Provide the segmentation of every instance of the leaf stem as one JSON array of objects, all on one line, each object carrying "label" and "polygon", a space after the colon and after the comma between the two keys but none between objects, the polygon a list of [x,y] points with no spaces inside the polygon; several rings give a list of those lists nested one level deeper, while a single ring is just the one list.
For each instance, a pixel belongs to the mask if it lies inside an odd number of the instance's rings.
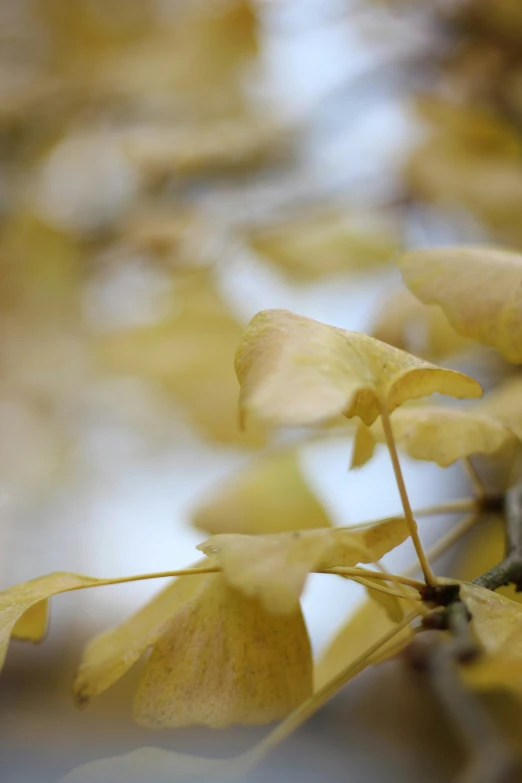
[{"label": "leaf stem", "polygon": [[383,400],[380,404],[382,425],[396,480],[406,520],[415,549],[427,584],[433,586],[437,586],[437,580],[431,568],[424,550],[419,536],[417,524],[414,518],[401,469],[390,419],[386,404]]},{"label": "leaf stem", "polygon": [[176,570],[150,573],[112,579],[98,579],[89,584],[78,585],[67,589],[68,592],[96,587],[127,583],[152,579],[203,574],[216,573],[222,570],[219,566],[205,566]]},{"label": "leaf stem", "polygon": [[418,616],[418,611],[407,616],[395,627],[384,635],[353,661],[344,669],[300,705],[270,733],[263,740],[248,751],[241,758],[240,768],[242,772],[246,773],[260,761],[263,757],[277,746],[291,734],[347,683],[361,671],[365,668],[368,660]]},{"label": "leaf stem", "polygon": [[421,600],[420,595],[415,595],[409,592],[405,593],[394,590],[378,584],[368,579],[361,577],[351,576],[351,580],[373,590],[384,593],[388,595],[409,601],[416,601]]},{"label": "leaf stem", "polygon": [[387,572],[375,571],[370,569],[358,568],[353,568],[341,566],[327,569],[323,569],[320,573],[340,575],[344,576],[367,577],[374,579],[380,579],[385,581],[396,582],[417,589],[424,587],[424,582],[407,576],[392,574]]},{"label": "leaf stem", "polygon": [[469,456],[468,456],[463,459],[464,467],[473,487],[476,494],[478,498],[482,498],[486,495],[486,491],[483,483]]}]

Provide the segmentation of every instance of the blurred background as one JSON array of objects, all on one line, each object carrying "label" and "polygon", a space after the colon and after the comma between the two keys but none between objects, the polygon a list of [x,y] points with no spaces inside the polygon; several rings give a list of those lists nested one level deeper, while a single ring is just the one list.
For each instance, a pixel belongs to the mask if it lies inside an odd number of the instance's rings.
[{"label": "blurred background", "polygon": [[[410,0],[0,0],[0,587],[60,569],[104,577],[177,568],[195,561],[194,546],[208,536],[192,524],[199,508],[244,467],[282,444],[294,449],[300,478],[334,523],[346,525],[400,512],[400,505],[385,451],[360,471],[349,472],[353,425],[276,435],[238,428],[234,354],[245,323],[261,308],[284,307],[335,325],[367,332],[424,357],[470,371],[490,388],[510,372],[495,355],[457,337],[438,311],[417,304],[401,286],[394,256],[406,247],[467,242],[522,247],[522,6],[518,0]],[[51,634],[42,648],[13,642],[0,683],[0,776],[10,783],[53,781],[79,763],[151,743],[212,756],[236,752],[252,741],[258,731],[150,733],[131,724],[130,705],[137,674],[131,674],[81,714],[72,706],[71,683],[85,640],[130,614],[162,585],[158,580],[64,595],[54,600]],[[388,664],[335,701],[264,767],[260,779],[332,780],[349,769],[352,780],[393,779],[445,780],[454,758],[429,749],[436,728],[447,749],[453,747],[419,691],[406,696],[402,674]],[[319,655],[364,593],[361,587],[313,576],[303,599],[315,654]],[[444,470],[403,458],[413,507],[470,494],[469,483],[459,467]],[[423,523],[423,540],[434,541],[449,520],[435,519]],[[408,543],[385,561],[395,569],[412,559]],[[376,709],[379,697],[390,709]]]}]

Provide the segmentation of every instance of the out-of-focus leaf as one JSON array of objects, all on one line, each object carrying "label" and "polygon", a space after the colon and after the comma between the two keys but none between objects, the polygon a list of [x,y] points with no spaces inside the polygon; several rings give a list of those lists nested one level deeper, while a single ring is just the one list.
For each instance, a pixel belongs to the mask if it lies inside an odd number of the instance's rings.
[{"label": "out-of-focus leaf", "polygon": [[193,274],[180,281],[175,291],[171,315],[157,325],[127,329],[106,334],[98,339],[96,349],[100,366],[106,371],[141,377],[164,386],[187,412],[195,424],[209,437],[221,442],[231,442],[246,445],[259,445],[264,439],[260,432],[242,433],[238,423],[237,405],[238,389],[233,367],[234,354],[241,336],[242,328],[231,314],[205,271]]},{"label": "out-of-focus leaf", "polygon": [[372,330],[373,337],[396,347],[427,359],[437,360],[470,349],[479,347],[476,343],[458,334],[453,328],[440,308],[433,306],[426,306],[406,289],[399,289],[382,304]]},{"label": "out-of-focus leaf", "polygon": [[176,269],[182,269],[207,264],[210,260],[204,257],[205,238],[210,235],[211,229],[196,211],[180,204],[175,206],[160,204],[151,204],[140,208],[125,217],[118,229],[122,239],[138,250],[144,252]]},{"label": "out-of-focus leaf", "polygon": [[[372,600],[366,600],[346,622],[340,629],[317,663],[314,675],[314,689],[320,688],[333,678],[345,668],[383,635],[397,624],[392,621],[382,605]],[[407,626],[390,642],[381,649],[377,657],[378,661],[384,660],[388,657],[395,654],[411,640],[413,633],[411,627]],[[404,603],[404,611],[409,611],[411,607]],[[403,599],[397,599],[400,603]]]},{"label": "out-of-focus leaf", "polygon": [[131,783],[144,783],[145,779],[151,783],[186,783],[190,781],[202,781],[227,779],[233,766],[229,760],[202,758],[151,747],[144,747],[123,755],[92,761],[77,767],[60,779],[59,783]]},{"label": "out-of-focus leaf", "polygon": [[[395,411],[391,418],[393,431],[397,444],[413,458],[423,460],[436,462],[440,467],[446,467],[459,459],[478,453],[492,454],[514,439],[513,433],[494,418],[472,410],[451,408],[440,406],[421,406],[423,407],[405,408]],[[385,443],[385,438],[381,422],[377,420],[363,437],[373,437],[377,443]]]},{"label": "out-of-focus leaf", "polygon": [[[0,592],[0,668],[3,666],[10,638],[18,623],[24,615],[36,605],[40,605],[40,609],[36,610],[38,616],[42,610],[41,604],[54,595],[83,587],[88,587],[96,585],[102,580],[65,572],[56,572],[12,587]],[[35,636],[38,629],[33,626],[31,633]]]},{"label": "out-of-focus leaf", "polygon": [[405,541],[409,534],[408,526],[404,518],[398,517],[362,530],[332,529],[295,531],[265,535],[253,536],[226,534],[213,536],[197,547],[209,556],[216,557],[231,585],[249,596],[258,597],[270,612],[285,613],[295,611],[308,574],[312,571],[343,566],[350,567],[362,563],[376,562],[386,553]]},{"label": "out-of-focus leaf", "polygon": [[152,728],[162,728],[194,724],[222,727],[232,724],[264,724],[283,717],[312,693],[312,665],[311,650],[305,623],[299,607],[286,616],[268,613],[258,599],[248,597],[231,587],[222,574],[214,574],[207,578],[196,595],[174,616],[155,646],[139,684],[134,703],[134,717],[139,724]]},{"label": "out-of-focus leaf", "polygon": [[[380,605],[386,613],[389,619],[394,623],[398,623],[402,621],[405,615],[405,611],[404,602],[397,597],[386,593],[381,590],[372,588],[365,584],[368,595],[370,599]],[[365,577],[366,582],[373,582],[377,588],[383,584],[382,580],[373,579]]]},{"label": "out-of-focus leaf", "polygon": [[456,330],[460,333],[499,350],[508,360],[517,363],[522,361],[522,295],[522,255],[506,251],[481,247],[453,247],[429,249],[411,251],[402,256],[399,262],[405,284],[425,303],[440,305]]},{"label": "out-of-focus leaf", "polygon": [[490,392],[486,394],[482,400],[475,406],[476,410],[483,414],[491,416],[501,422],[508,427],[522,440],[522,376],[516,376],[507,380]]},{"label": "out-of-focus leaf", "polygon": [[46,599],[34,604],[27,609],[16,622],[11,633],[11,637],[18,640],[27,641],[35,643],[42,642],[46,635],[49,623],[50,609],[50,601]]},{"label": "out-of-focus leaf", "polygon": [[125,143],[125,149],[130,159],[147,179],[154,181],[166,178],[192,175],[200,172],[219,171],[254,166],[264,162],[279,151],[285,135],[280,127],[271,122],[245,118],[234,121],[221,121],[206,125],[166,127],[157,126],[143,127],[128,134]]},{"label": "out-of-focus leaf", "polygon": [[491,231],[503,241],[515,246],[520,244],[522,236],[518,219],[522,205],[522,165],[516,158],[496,153],[484,154],[483,150],[470,149],[468,142],[454,139],[450,134],[440,134],[427,141],[410,157],[405,175],[409,187],[418,198],[453,209],[457,206],[469,212],[489,227]]},{"label": "out-of-focus leaf", "polygon": [[259,313],[252,319],[236,354],[236,371],[241,385],[240,406],[244,417],[249,414],[271,426],[309,424],[318,424],[342,413],[347,417],[358,416],[369,426],[377,418],[383,405],[391,412],[408,399],[419,398],[437,392],[457,397],[480,397],[482,392],[480,385],[470,377],[432,365],[365,335],[336,328],[284,310],[267,310]]},{"label": "out-of-focus leaf", "polygon": [[400,246],[400,239],[397,233],[381,225],[365,225],[364,221],[357,221],[356,217],[338,213],[310,215],[276,225],[252,230],[246,238],[255,251],[298,280],[311,280],[347,270],[362,271],[387,262]]},{"label": "out-of-focus leaf", "polygon": [[219,486],[192,514],[192,522],[199,529],[212,534],[221,533],[239,533],[244,534],[275,533],[294,530],[330,527],[330,521],[324,509],[309,488],[299,466],[299,454],[296,448],[287,448],[264,455],[254,460]]},{"label": "out-of-focus leaf", "polygon": [[502,688],[513,692],[522,698],[522,605],[496,592],[470,584],[462,584],[460,593],[472,616],[472,629],[484,652],[474,663],[460,667],[465,680],[474,687],[487,690]]}]

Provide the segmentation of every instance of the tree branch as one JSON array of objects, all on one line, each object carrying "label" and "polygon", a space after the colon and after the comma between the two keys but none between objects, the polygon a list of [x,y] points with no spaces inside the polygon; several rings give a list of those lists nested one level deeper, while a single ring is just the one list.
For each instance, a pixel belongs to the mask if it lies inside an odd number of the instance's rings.
[{"label": "tree branch", "polygon": [[407,659],[412,667],[426,677],[428,683],[455,729],[459,733],[471,759],[463,773],[458,779],[458,783],[517,783],[521,770],[520,763],[477,696],[465,687],[460,677],[458,664],[471,659],[478,654],[479,650],[469,630],[469,613],[464,603],[458,599],[453,603],[432,615],[438,618],[435,626],[452,632],[449,640],[439,633],[419,635],[407,649]]},{"label": "tree branch", "polygon": [[518,592],[522,591],[522,484],[518,484],[506,492],[504,503],[505,533],[505,557],[501,562],[474,580],[474,583],[482,587],[492,590],[511,583],[515,584]]}]

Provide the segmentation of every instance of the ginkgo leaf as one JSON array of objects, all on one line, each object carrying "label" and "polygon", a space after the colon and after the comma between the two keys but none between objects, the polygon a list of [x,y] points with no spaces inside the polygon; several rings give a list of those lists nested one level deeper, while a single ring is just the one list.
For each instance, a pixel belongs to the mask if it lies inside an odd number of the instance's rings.
[{"label": "ginkgo leaf", "polygon": [[35,643],[41,642],[45,639],[48,629],[50,613],[50,601],[46,599],[34,604],[27,609],[16,622],[11,633],[11,637],[18,640],[27,641]]},{"label": "ginkgo leaf", "polygon": [[[65,572],[58,572],[34,579],[12,587],[0,592],[0,668],[3,666],[10,638],[18,623],[27,611],[40,603],[40,608],[36,610],[37,624],[33,627],[34,613],[31,621],[29,633],[24,638],[36,637],[40,639],[42,635],[37,635],[42,627],[42,602],[55,595],[80,588],[93,586],[103,581],[98,579]],[[27,623],[23,620],[19,628],[27,630]]]},{"label": "ginkgo leaf", "polygon": [[286,613],[295,611],[308,574],[312,571],[340,567],[350,567],[362,563],[377,562],[386,553],[407,539],[409,532],[405,519],[398,517],[362,530],[332,529],[295,531],[291,532],[256,536],[225,534],[213,536],[197,547],[209,556],[215,557],[221,566],[230,584],[248,596],[258,597],[267,609],[276,613]]},{"label": "ginkgo leaf", "polygon": [[391,411],[408,399],[423,397],[437,392],[457,397],[479,397],[482,392],[480,385],[468,376],[432,365],[366,335],[336,328],[284,310],[269,310],[258,313],[251,321],[236,355],[236,371],[241,385],[240,406],[243,416],[250,414],[270,425],[291,425],[318,424],[342,413],[347,417],[358,416],[368,425],[373,423],[384,406]]},{"label": "ginkgo leaf", "polygon": [[58,783],[143,783],[147,781],[151,783],[189,783],[189,781],[199,781],[206,783],[210,780],[217,781],[230,772],[233,764],[228,760],[197,757],[153,747],[143,747],[129,753],[118,756],[92,761],[77,767],[60,779]]},{"label": "ginkgo leaf", "polygon": [[399,262],[404,282],[417,297],[427,304],[437,304],[441,306],[454,328],[462,335],[473,338],[500,351],[507,360],[516,363],[522,362],[522,267],[522,255],[498,249],[469,246],[414,250],[403,255]]},{"label": "ginkgo leaf", "polygon": [[232,724],[264,724],[283,717],[312,693],[312,665],[311,650],[305,623],[299,607],[286,616],[268,613],[259,600],[248,597],[230,586],[222,574],[213,574],[204,581],[198,592],[174,617],[154,647],[138,687],[134,703],[134,718],[139,724],[152,728],[162,728],[195,724],[223,727]]},{"label": "ginkgo leaf", "polygon": [[141,377],[165,387],[188,413],[195,424],[210,437],[221,442],[233,442],[245,445],[259,445],[265,439],[260,432],[242,433],[238,426],[237,407],[237,383],[232,366],[234,354],[242,331],[241,326],[232,316],[209,275],[202,269],[179,280],[173,294],[171,313],[167,318],[156,325],[131,328],[102,335],[98,340],[96,348],[98,360],[104,371]]},{"label": "ginkgo leaf", "polygon": [[377,318],[374,323],[371,334],[375,338],[424,358],[437,360],[474,347],[478,347],[476,343],[458,334],[438,306],[426,306],[405,288],[401,288],[381,304]]},{"label": "ginkgo leaf", "polygon": [[[390,619],[389,615],[382,605],[372,600],[366,600],[348,619],[337,633],[332,641],[319,659],[314,672],[314,690],[319,689],[354,661],[381,636],[394,627],[396,623]],[[394,639],[380,650],[378,656],[371,659],[369,663],[383,660],[395,654],[411,640],[413,633],[411,626],[406,626]],[[412,608],[404,602],[404,611],[408,611]],[[397,599],[401,604],[403,599]]]},{"label": "ginkgo leaf", "polygon": [[400,242],[399,235],[387,226],[359,218],[355,215],[333,212],[310,214],[269,226],[262,226],[249,232],[246,238],[254,250],[298,280],[311,280],[345,270],[362,270],[387,262],[398,249]]},{"label": "ginkgo leaf", "polygon": [[471,686],[487,690],[501,688],[512,691],[522,697],[522,605],[502,595],[470,583],[462,583],[460,593],[472,616],[472,629],[484,652],[477,660],[466,666],[461,667],[462,674]]},{"label": "ginkgo leaf", "polygon": [[126,673],[148,648],[155,644],[168,625],[174,614],[197,593],[207,576],[195,574],[185,578],[177,578],[155,596],[134,614],[117,626],[101,634],[92,640],[84,651],[82,661],[77,674],[73,690],[77,704],[82,707],[86,706],[93,697],[100,694]]},{"label": "ginkgo leaf", "polygon": [[192,513],[192,522],[197,528],[212,533],[240,533],[247,534],[274,533],[302,529],[312,529],[330,526],[330,522],[324,509],[309,488],[300,469],[298,449],[288,448],[264,455],[254,460],[219,486],[216,491]]},{"label": "ginkgo leaf", "polygon": [[382,580],[372,579],[369,577],[365,577],[365,586],[370,599],[380,605],[384,610],[390,620],[394,623],[398,623],[403,620],[405,613],[405,609],[404,602],[396,596],[388,594],[378,589],[372,589],[367,583],[372,582],[379,588],[383,584]]},{"label": "ginkgo leaf", "polygon": [[[509,441],[514,439],[514,435],[504,426],[493,418],[468,409],[456,409],[440,406],[423,406],[412,408],[405,408],[395,411],[391,418],[393,433],[398,446],[406,451],[412,458],[436,462],[440,467],[446,467],[459,459],[478,453],[490,454],[497,451]],[[376,442],[385,444],[385,436],[379,419],[366,432],[358,433],[358,439],[373,437]],[[357,452],[358,465],[364,464],[360,446]],[[369,446],[365,452],[371,457]],[[357,429],[362,430],[363,424]]]},{"label": "ginkgo leaf", "polygon": [[481,413],[493,417],[511,429],[519,439],[522,440],[522,376],[518,375],[505,381],[490,392],[488,392],[480,402],[476,404],[475,409]]}]

